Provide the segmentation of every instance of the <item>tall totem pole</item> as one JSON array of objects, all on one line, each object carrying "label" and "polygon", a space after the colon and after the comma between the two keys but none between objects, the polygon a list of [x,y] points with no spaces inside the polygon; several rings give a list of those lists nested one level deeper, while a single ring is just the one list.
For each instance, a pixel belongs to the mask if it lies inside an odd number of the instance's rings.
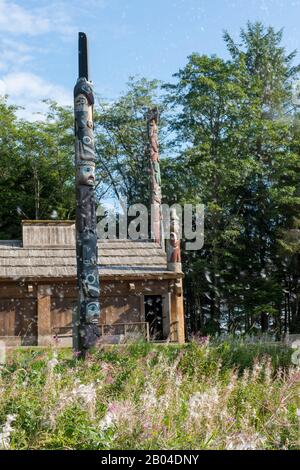
[{"label": "tall totem pole", "polygon": [[161,227],[161,183],[160,164],[158,142],[158,123],[159,115],[157,107],[149,109],[147,113],[147,123],[149,147],[150,165],[151,187],[151,212],[152,232],[151,236],[156,243],[162,244]]},{"label": "tall totem pole", "polygon": [[93,110],[94,98],[92,86],[88,76],[88,59],[87,38],[85,34],[80,31],[79,36],[79,76],[74,89],[75,138],[76,189],[76,247],[78,288],[79,292],[78,307],[74,324],[74,348],[83,358],[87,350],[96,344],[99,334],[99,320],[100,312],[99,297],[100,293],[97,263],[97,243],[96,220],[95,187],[95,154],[93,128]]}]

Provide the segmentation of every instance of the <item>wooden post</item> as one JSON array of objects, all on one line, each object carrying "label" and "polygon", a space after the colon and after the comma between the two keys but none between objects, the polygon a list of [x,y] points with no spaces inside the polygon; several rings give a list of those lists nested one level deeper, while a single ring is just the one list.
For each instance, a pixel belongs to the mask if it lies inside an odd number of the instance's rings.
[{"label": "wooden post", "polygon": [[175,306],[177,325],[177,339],[178,343],[184,343],[185,341],[185,328],[184,313],[183,296],[182,279],[178,279],[175,283]]},{"label": "wooden post", "polygon": [[141,294],[140,297],[140,321],[145,321],[145,299],[144,295]]},{"label": "wooden post", "polygon": [[174,338],[174,340],[180,343],[185,343],[185,330],[184,311],[183,298],[182,279],[180,278],[170,283],[171,299],[171,310],[170,323],[174,325],[176,324],[177,334],[177,338]]},{"label": "wooden post", "polygon": [[47,346],[51,345],[52,341],[51,318],[51,291],[50,286],[47,285],[43,286],[39,285],[37,291],[37,305],[38,327],[38,346]]},{"label": "wooden post", "polygon": [[172,208],[170,212],[170,238],[167,242],[167,254],[168,270],[179,273],[172,290],[171,313],[171,322],[177,321],[177,340],[180,344],[185,342],[184,312],[182,279],[181,276],[182,271],[180,241],[180,231],[179,218],[176,213],[176,209]]}]

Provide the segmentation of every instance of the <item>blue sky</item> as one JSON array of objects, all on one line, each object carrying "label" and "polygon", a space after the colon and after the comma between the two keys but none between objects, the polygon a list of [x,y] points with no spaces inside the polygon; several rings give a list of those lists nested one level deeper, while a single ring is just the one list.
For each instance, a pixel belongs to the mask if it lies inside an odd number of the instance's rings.
[{"label": "blue sky", "polygon": [[40,102],[43,98],[52,98],[63,104],[71,104],[73,88],[77,73],[77,33],[81,30],[89,34],[91,73],[96,92],[109,99],[113,99],[125,89],[128,76],[137,75],[169,81],[176,71],[186,63],[186,57],[194,51],[227,57],[221,34],[225,28],[237,39],[240,27],[245,26],[247,20],[259,20],[278,29],[284,27],[284,43],[288,51],[300,48],[300,0],[150,0],[54,0],[0,0],[0,94],[9,93],[11,102],[27,107],[20,115],[32,118],[35,112],[43,108]]}]

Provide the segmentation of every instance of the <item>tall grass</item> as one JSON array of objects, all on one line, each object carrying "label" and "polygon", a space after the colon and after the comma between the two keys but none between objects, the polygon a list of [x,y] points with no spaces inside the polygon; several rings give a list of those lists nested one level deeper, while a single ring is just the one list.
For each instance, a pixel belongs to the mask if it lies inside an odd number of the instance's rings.
[{"label": "tall grass", "polygon": [[290,358],[291,352],[286,348],[275,346],[245,344],[238,342],[228,341],[213,345],[192,343],[184,346],[167,345],[135,344],[107,348],[96,351],[84,362],[71,358],[67,351],[18,351],[1,370],[0,383],[0,447],[15,449],[300,449],[300,368],[291,364]]}]

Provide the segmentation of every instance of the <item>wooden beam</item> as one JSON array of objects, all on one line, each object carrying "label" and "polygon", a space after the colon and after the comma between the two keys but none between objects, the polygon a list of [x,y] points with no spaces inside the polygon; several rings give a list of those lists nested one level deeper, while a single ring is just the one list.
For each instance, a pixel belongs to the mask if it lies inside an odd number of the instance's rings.
[{"label": "wooden beam", "polygon": [[38,346],[47,346],[51,345],[52,341],[51,320],[51,289],[49,285],[39,285],[37,295],[37,304],[38,326]]}]

